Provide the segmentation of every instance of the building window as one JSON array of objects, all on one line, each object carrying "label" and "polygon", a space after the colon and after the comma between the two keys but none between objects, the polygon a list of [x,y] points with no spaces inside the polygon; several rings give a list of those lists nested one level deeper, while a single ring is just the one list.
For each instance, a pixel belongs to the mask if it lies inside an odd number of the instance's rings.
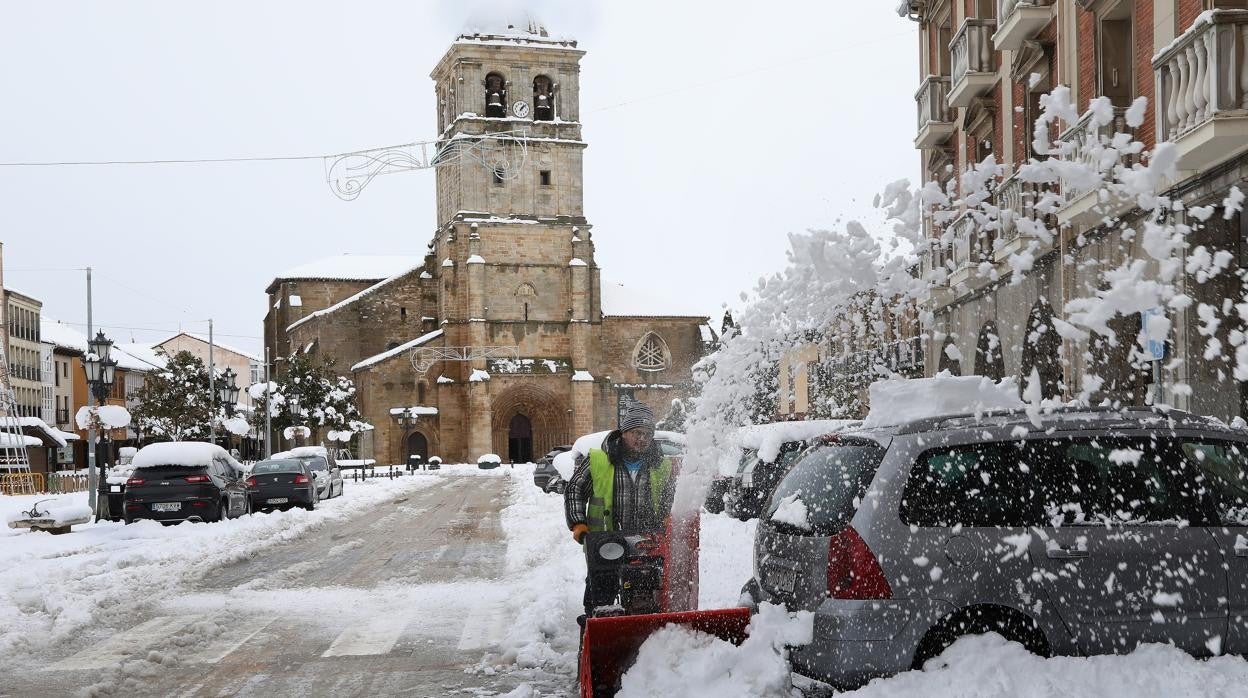
[{"label": "building window", "polygon": [[555,112],[554,103],[554,85],[550,78],[544,75],[539,75],[533,81],[534,120],[549,121],[553,120]]},{"label": "building window", "polygon": [[419,382],[417,386],[418,398],[417,402],[421,405],[425,405],[426,393],[426,384],[423,382]]},{"label": "building window", "polygon": [[670,363],[670,355],[663,339],[653,331],[644,336],[637,346],[634,353],[634,365],[641,371],[658,371],[666,369]]},{"label": "building window", "polygon": [[492,183],[496,186],[502,186],[504,182],[505,171],[502,166],[495,166],[492,170]]},{"label": "building window", "polygon": [[540,185],[545,186],[551,186],[551,170],[543,170],[539,172],[539,179]]},{"label": "building window", "polygon": [[506,109],[507,97],[504,77],[497,73],[490,73],[485,77],[486,117],[502,118],[506,116]]},{"label": "building window", "polygon": [[407,311],[405,307],[400,307],[400,320],[405,323],[407,319]]},{"label": "building window", "polygon": [[1100,63],[1098,74],[1100,82],[1100,94],[1108,97],[1115,107],[1129,107],[1134,97],[1132,27],[1132,10],[1131,3],[1123,1],[1099,18],[1097,37],[1097,51]]}]

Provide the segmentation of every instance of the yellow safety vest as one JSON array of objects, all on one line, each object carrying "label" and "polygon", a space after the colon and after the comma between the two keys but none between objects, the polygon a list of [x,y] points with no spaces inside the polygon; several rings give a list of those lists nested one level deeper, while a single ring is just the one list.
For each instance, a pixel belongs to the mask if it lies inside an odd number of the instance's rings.
[{"label": "yellow safety vest", "polygon": [[[587,508],[586,519],[591,532],[615,531],[614,513],[608,507],[613,505],[613,496],[615,471],[605,451],[595,448],[589,450],[589,463],[592,485],[592,493]],[[668,458],[664,457],[658,466],[650,470],[649,479],[653,512],[658,512],[662,493],[671,475],[672,465]]]}]

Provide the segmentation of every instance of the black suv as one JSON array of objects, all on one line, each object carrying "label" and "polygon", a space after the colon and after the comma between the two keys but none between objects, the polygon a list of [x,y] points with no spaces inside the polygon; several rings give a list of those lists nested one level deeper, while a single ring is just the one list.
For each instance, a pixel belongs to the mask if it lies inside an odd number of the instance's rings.
[{"label": "black suv", "polygon": [[[146,446],[135,458],[136,468],[127,481],[124,496],[124,519],[127,524],[140,519],[150,519],[168,523],[187,521],[218,521],[250,513],[250,501],[242,467],[222,449],[208,444],[171,443]],[[189,446],[197,457],[185,458],[186,449],[179,451],[168,447]],[[155,447],[166,447],[147,454],[142,452]]]}]

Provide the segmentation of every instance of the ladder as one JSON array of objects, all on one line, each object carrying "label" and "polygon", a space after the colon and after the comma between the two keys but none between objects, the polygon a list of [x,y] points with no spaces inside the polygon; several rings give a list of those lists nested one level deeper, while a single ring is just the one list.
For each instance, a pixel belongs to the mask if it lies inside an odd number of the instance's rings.
[{"label": "ladder", "polygon": [[12,388],[4,343],[0,340],[0,493],[9,494],[35,494],[34,478],[31,472],[29,457],[26,448],[14,392]]}]

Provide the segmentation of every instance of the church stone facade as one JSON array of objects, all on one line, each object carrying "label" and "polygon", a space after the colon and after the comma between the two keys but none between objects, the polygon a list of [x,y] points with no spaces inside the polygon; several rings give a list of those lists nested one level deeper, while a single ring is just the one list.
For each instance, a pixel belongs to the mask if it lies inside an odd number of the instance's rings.
[{"label": "church stone facade", "polygon": [[373,456],[380,462],[401,462],[411,454],[469,463],[489,452],[511,461],[528,461],[581,435],[615,426],[618,402],[629,399],[645,400],[661,418],[691,387],[691,368],[715,339],[705,318],[647,298],[651,296],[677,296],[678,282],[653,280],[641,270],[629,270],[640,282],[630,290],[602,278],[591,227],[583,210],[582,138],[579,106],[580,51],[574,41],[550,39],[542,27],[530,26],[517,31],[459,36],[433,71],[442,150],[479,146],[488,134],[524,132],[527,153],[512,148],[507,159],[454,158],[436,167],[438,225],[421,258],[378,260],[348,257],[316,263],[277,278],[270,286],[265,338],[280,373],[282,358],[302,351],[330,362],[356,381],[361,409],[373,426]]}]

